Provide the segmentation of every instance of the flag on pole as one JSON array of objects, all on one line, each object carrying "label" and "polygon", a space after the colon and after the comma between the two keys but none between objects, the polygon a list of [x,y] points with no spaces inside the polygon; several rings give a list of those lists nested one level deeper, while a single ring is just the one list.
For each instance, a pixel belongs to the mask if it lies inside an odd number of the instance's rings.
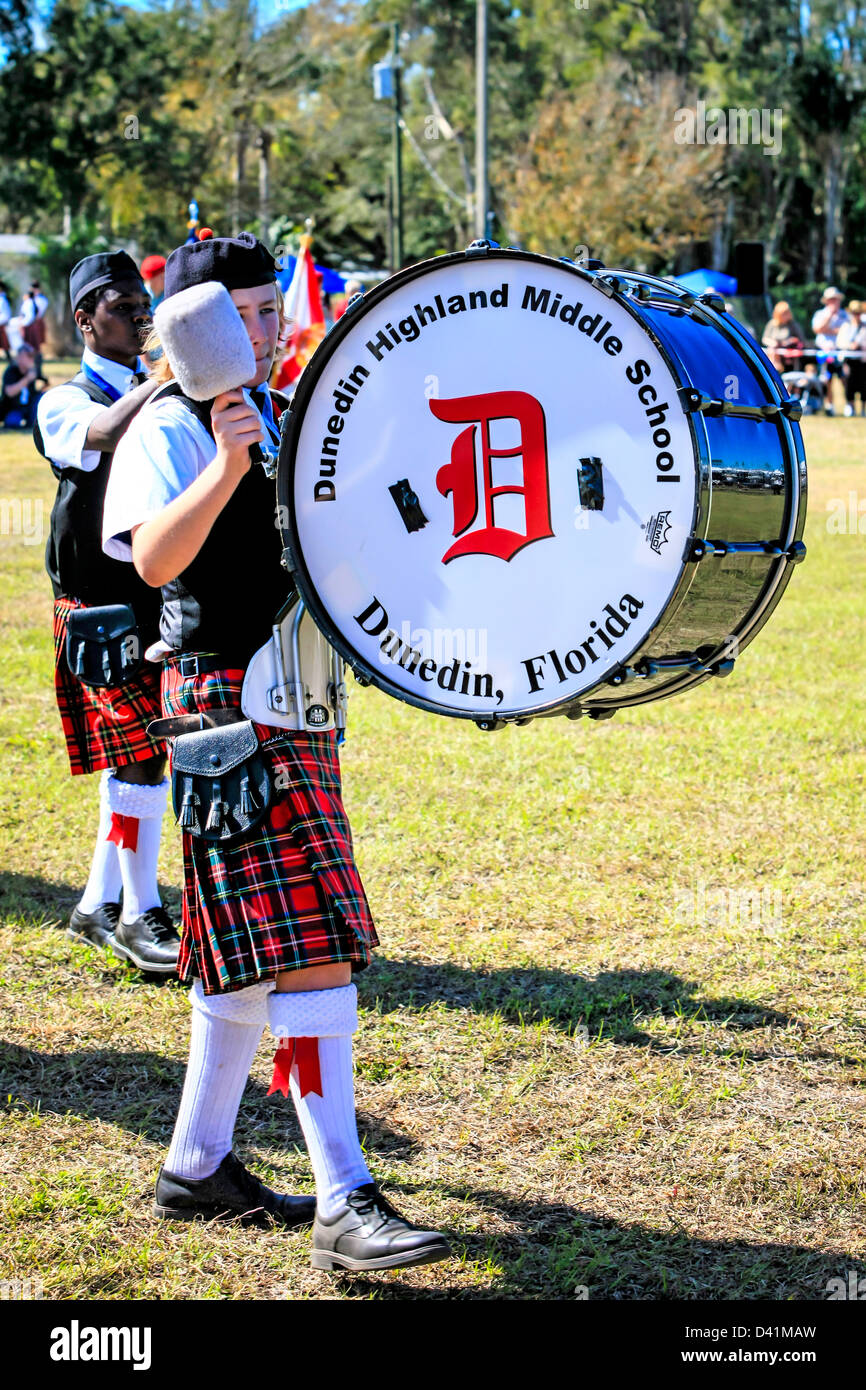
[{"label": "flag on pole", "polygon": [[293,275],[285,296],[284,311],[288,324],[288,341],[276,383],[277,388],[283,388],[297,380],[325,333],[325,323],[318,277],[311,252],[311,235],[305,234],[300,237],[300,248]]}]

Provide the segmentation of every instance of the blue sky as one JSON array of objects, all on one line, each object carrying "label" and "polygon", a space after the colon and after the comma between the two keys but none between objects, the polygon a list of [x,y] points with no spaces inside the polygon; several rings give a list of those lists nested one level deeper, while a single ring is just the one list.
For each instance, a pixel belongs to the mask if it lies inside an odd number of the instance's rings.
[{"label": "blue sky", "polygon": [[[267,23],[278,17],[280,13],[302,7],[306,4],[308,0],[257,0],[258,9],[263,22]],[[124,2],[139,8],[146,8],[149,0],[124,0]]]}]

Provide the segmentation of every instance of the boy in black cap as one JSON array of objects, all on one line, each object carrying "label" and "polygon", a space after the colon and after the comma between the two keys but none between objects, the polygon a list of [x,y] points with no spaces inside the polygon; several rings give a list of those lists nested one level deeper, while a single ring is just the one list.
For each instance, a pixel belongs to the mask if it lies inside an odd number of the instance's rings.
[{"label": "boy in black cap", "polygon": [[[194,793],[182,814],[184,859],[183,939],[177,973],[193,981],[191,1053],[173,1140],[157,1182],[155,1212],[164,1219],[266,1212],[287,1227],[314,1221],[312,1263],[320,1269],[383,1269],[442,1260],[450,1253],[445,1236],[407,1223],[376,1189],[358,1139],[353,1092],[353,1035],[358,1026],[353,972],[367,966],[378,938],[354,858],[333,732],[296,733],[257,723],[252,726],[270,777],[272,800],[252,827],[229,843],[203,835],[229,787],[222,779],[207,808]],[[281,326],[274,260],[263,244],[247,233],[184,246],[168,257],[162,314],[180,290],[214,281],[227,288],[254,350],[256,371],[243,387],[220,395],[204,409],[183,397],[163,356],[164,389],[137,417],[117,451],[105,505],[104,540],[107,553],[132,560],[141,575],[163,590],[162,635],[170,650],[162,678],[163,711],[180,733],[206,719],[243,720],[241,693],[246,668],[257,649],[270,639],[272,622],[289,595],[290,581],[282,566],[274,481],[250,458],[250,445],[266,439],[278,443],[267,384]],[[266,1023],[279,1041],[272,1088],[291,1092],[315,1173],[316,1201],[273,1193],[244,1168],[232,1150],[232,1134],[248,1074]]]},{"label": "boy in black cap", "polygon": [[158,634],[159,598],[128,566],[109,559],[101,549],[103,503],[114,448],[132,418],[157,387],[147,379],[138,349],[150,325],[149,301],[137,267],[124,251],[87,256],[74,267],[69,280],[73,316],[85,342],[80,372],[70,382],[46,392],[39,403],[33,439],[59,480],[45,559],[55,596],[55,685],[72,775],[102,771],[99,831],[87,885],[70,919],[69,933],[112,948],[121,957],[152,973],[173,973],[180,940],[161,904],[157,883],[157,859],[168,786],[163,745],[147,735],[147,724],[159,715],[159,668],[140,658]]}]

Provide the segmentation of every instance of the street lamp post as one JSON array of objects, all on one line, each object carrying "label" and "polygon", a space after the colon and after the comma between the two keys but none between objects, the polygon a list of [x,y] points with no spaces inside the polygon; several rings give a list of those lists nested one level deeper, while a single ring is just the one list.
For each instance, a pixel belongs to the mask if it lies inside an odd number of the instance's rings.
[{"label": "street lamp post", "polygon": [[403,208],[402,185],[402,132],[401,128],[402,106],[401,67],[399,53],[399,23],[394,23],[393,30],[392,62],[394,71],[394,131],[393,138],[395,194],[395,271],[403,268]]},{"label": "street lamp post", "polygon": [[393,229],[392,271],[400,270],[403,263],[403,207],[402,184],[402,107],[401,62],[399,54],[400,23],[393,23],[392,28],[392,48],[385,59],[374,65],[373,72],[374,95],[376,99],[392,99],[394,104],[392,193],[393,199]]},{"label": "street lamp post", "polygon": [[488,234],[488,215],[487,210],[488,192],[487,145],[487,54],[488,46],[487,23],[487,0],[477,0],[476,19],[476,161],[475,190],[475,238],[486,238]]}]

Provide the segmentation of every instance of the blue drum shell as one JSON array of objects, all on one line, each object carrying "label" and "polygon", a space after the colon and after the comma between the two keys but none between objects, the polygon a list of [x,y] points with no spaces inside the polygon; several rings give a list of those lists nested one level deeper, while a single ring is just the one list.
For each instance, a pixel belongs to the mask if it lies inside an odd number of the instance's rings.
[{"label": "blue drum shell", "polygon": [[[738,656],[769,618],[788,583],[793,567],[788,557],[735,553],[687,564],[682,579],[658,626],[630,662],[630,672],[649,662],[687,660],[711,669],[662,671],[617,685],[615,693],[597,688],[580,702],[586,712],[600,714],[672,695],[708,679],[714,664]],[[700,488],[693,537],[724,544],[763,543],[785,550],[802,537],[806,511],[806,456],[799,424],[779,412],[766,420],[695,410],[690,416]],[[653,298],[644,302],[629,297],[630,304],[666,357],[682,387],[694,387],[701,395],[731,407],[763,407],[788,401],[786,386],[750,333],[730,315],[701,302],[684,301],[676,286],[646,279],[653,287]],[[628,272],[613,272],[629,280]]]}]

